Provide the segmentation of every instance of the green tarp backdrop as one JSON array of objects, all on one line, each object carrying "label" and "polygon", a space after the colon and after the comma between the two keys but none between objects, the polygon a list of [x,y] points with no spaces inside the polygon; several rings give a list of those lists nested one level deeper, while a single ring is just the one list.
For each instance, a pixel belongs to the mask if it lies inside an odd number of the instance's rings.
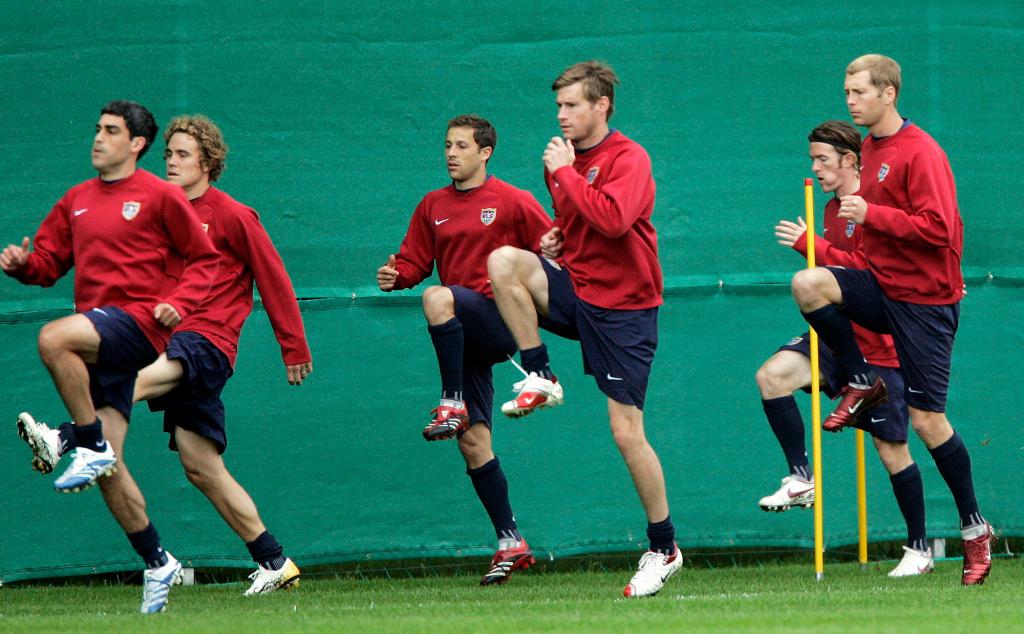
[{"label": "green tarp backdrop", "polygon": [[[0,240],[4,245],[31,234],[66,188],[91,176],[88,151],[99,108],[108,100],[127,97],[148,105],[162,124],[175,114],[204,112],[221,124],[231,149],[221,187],[258,210],[284,258],[300,297],[317,370],[301,388],[289,388],[266,314],[257,309],[242,337],[235,378],[228,385],[229,467],[255,499],[266,523],[300,565],[410,557],[489,555],[495,540],[454,443],[424,443],[419,433],[438,390],[435,359],[418,307],[418,289],[384,296],[374,287],[373,272],[398,246],[414,206],[425,192],[446,184],[442,151],[446,120],[473,111],[491,119],[500,135],[490,172],[536,194],[547,205],[540,154],[557,127],[550,83],[567,64],[592,57],[610,62],[622,78],[612,122],[650,151],[659,190],[655,216],[667,286],[646,416],[648,434],[664,465],[681,547],[812,546],[811,513],[765,514],[755,504],[787,470],[762,413],[753,375],[775,348],[806,328],[788,295],[787,281],[802,260],[773,241],[774,222],[802,214],[802,181],[809,173],[806,134],[825,118],[848,119],[841,90],[845,64],[861,53],[882,52],[899,60],[905,72],[899,110],[930,132],[946,149],[956,175],[966,232],[964,265],[969,284],[954,361],[948,414],[971,450],[981,511],[1005,534],[1024,536],[1024,441],[1019,403],[1024,267],[1020,240],[1024,167],[1020,70],[1024,65],[1024,5],[1018,2],[912,2],[894,11],[890,5],[681,2],[427,2],[402,5],[344,2],[71,2],[34,5],[3,0],[0,5]],[[0,581],[138,568],[138,560],[95,491],[61,497],[34,471],[13,422],[24,408],[55,424],[67,415],[36,353],[35,336],[43,322],[71,311],[71,276],[49,290],[0,279],[0,479]],[[577,347],[554,339],[548,342],[568,399],[562,408],[517,421],[496,420],[495,437],[521,530],[542,557],[643,548],[645,517],[608,431],[603,397],[582,370]],[[250,566],[246,549],[184,477],[155,416],[142,406],[135,411],[126,455],[168,549],[193,565]],[[857,541],[853,435],[824,437],[825,541],[831,548]],[[868,449],[869,520],[872,540],[900,539],[904,528],[886,474]],[[924,473],[930,536],[957,536],[956,509],[924,446],[914,437],[910,446]],[[497,399],[518,376],[508,364],[495,369]],[[141,164],[162,175],[160,142]]]}]

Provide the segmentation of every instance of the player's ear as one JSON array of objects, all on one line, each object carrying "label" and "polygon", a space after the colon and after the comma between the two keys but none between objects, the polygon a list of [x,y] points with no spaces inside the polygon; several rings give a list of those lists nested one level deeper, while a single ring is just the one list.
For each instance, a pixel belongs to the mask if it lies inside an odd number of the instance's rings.
[{"label": "player's ear", "polygon": [[140,136],[131,137],[130,142],[130,151],[137,155],[142,152],[146,145],[147,141],[145,137],[140,135]]},{"label": "player's ear", "polygon": [[480,149],[480,153],[483,160],[486,161],[490,158],[493,152],[493,147],[488,146]]}]

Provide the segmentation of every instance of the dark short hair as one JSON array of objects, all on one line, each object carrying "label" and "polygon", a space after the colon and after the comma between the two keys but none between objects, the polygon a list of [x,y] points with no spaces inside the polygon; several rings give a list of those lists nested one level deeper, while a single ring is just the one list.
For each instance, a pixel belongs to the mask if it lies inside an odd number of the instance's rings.
[{"label": "dark short hair", "polygon": [[137,157],[141,159],[147,152],[157,136],[158,128],[155,119],[150,111],[136,102],[121,100],[116,100],[108,103],[101,110],[101,114],[109,114],[122,117],[129,132],[130,138],[142,137],[147,141]]},{"label": "dark short hair", "polygon": [[481,149],[487,147],[492,148],[492,153],[496,146],[497,140],[497,135],[496,130],[489,121],[475,114],[458,115],[450,120],[447,127],[449,129],[456,127],[467,127],[473,129],[473,136],[474,140]]},{"label": "dark short hair", "polygon": [[610,120],[614,110],[614,87],[621,82],[612,68],[608,64],[595,60],[591,60],[572,65],[561,73],[552,84],[552,90],[556,91],[581,81],[584,97],[591,103],[595,103],[603,96],[608,97],[609,103],[606,120]]},{"label": "dark short hair", "polygon": [[808,136],[808,140],[812,143],[816,142],[831,145],[841,156],[847,153],[853,153],[856,157],[856,165],[860,164],[861,145],[862,141],[859,131],[849,122],[838,120],[829,120],[817,126]]}]

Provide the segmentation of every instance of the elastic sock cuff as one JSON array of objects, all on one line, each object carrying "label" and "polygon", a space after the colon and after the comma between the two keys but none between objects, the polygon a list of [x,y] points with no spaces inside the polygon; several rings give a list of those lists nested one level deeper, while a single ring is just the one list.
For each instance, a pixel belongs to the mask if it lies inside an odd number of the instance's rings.
[{"label": "elastic sock cuff", "polygon": [[471,477],[476,477],[488,474],[489,473],[500,468],[500,464],[497,455],[492,460],[477,468],[467,468],[466,474]]}]

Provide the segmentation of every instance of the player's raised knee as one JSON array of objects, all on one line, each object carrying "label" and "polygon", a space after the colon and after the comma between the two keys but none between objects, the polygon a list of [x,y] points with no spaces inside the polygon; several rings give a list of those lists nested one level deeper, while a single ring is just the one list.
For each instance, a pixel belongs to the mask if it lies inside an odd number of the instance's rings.
[{"label": "player's raised knee", "polygon": [[444,286],[435,285],[427,288],[422,295],[422,302],[424,314],[431,323],[440,323],[454,317],[454,296],[451,290]]},{"label": "player's raised knee", "polygon": [[493,283],[497,280],[507,280],[513,276],[515,272],[519,249],[511,246],[503,246],[496,249],[489,254],[487,261],[487,265],[488,273]]}]

